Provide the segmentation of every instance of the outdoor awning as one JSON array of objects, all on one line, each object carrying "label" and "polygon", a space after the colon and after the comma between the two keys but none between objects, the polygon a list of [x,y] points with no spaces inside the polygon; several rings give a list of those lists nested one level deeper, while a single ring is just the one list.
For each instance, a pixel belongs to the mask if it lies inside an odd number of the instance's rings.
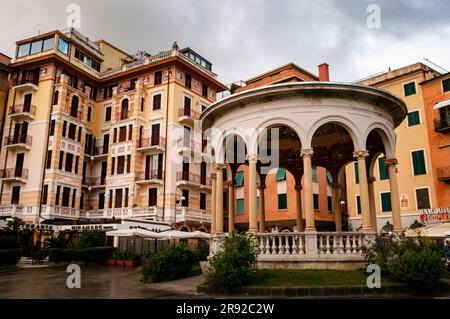
[{"label": "outdoor awning", "polygon": [[158,234],[163,236],[159,238],[165,240],[176,239],[208,239],[212,236],[211,235],[207,233],[199,231],[189,232],[180,231],[176,230],[169,230],[171,231],[167,231],[159,233]]},{"label": "outdoor awning", "polygon": [[444,100],[435,104],[433,107],[433,109],[439,109],[443,107],[449,106],[450,104],[450,99],[445,99],[447,100]]},{"label": "outdoor awning", "polygon": [[437,238],[445,238],[447,233],[450,233],[450,222],[445,222],[447,223],[441,223],[415,229],[408,230],[406,233],[407,238],[408,237],[417,237],[417,236]]},{"label": "outdoor awning", "polygon": [[158,239],[163,237],[162,233],[159,233],[143,229],[123,229],[121,230],[117,230],[106,232],[107,237],[108,236],[121,237],[137,237],[152,238],[156,238]]}]

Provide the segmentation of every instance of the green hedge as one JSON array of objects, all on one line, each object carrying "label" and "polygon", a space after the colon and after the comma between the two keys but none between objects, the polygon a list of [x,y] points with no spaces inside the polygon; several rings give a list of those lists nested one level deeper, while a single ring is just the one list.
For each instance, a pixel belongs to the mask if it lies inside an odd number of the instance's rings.
[{"label": "green hedge", "polygon": [[81,249],[74,249],[70,248],[66,249],[60,248],[50,248],[48,252],[49,256],[49,261],[56,262],[86,261],[87,262],[102,263],[106,262],[107,259],[110,258],[115,248],[106,246],[107,247],[93,247]]},{"label": "green hedge", "polygon": [[13,265],[17,264],[21,257],[22,253],[22,249],[18,248],[20,249],[0,249],[0,266],[7,265]]}]

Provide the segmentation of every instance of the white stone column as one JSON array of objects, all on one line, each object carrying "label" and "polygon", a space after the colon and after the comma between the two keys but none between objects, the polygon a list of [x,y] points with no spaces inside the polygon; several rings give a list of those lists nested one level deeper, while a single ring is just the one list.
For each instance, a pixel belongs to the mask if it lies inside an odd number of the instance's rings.
[{"label": "white stone column", "polygon": [[232,233],[234,229],[235,219],[234,204],[235,206],[234,195],[234,186],[233,181],[231,181],[228,186],[228,227],[229,233]]},{"label": "white stone column", "polygon": [[266,187],[263,183],[260,187],[260,215],[259,232],[264,233],[265,231],[265,191]]},{"label": "white stone column", "polygon": [[255,233],[258,231],[257,218],[257,169],[256,171],[257,156],[256,154],[248,155],[249,167],[249,182],[248,180],[249,190],[248,194],[249,198],[249,233]]},{"label": "white stone column", "polygon": [[355,151],[353,155],[357,159],[359,175],[360,198],[362,215],[362,231],[367,232],[372,232],[372,227],[370,219],[370,206],[368,186],[367,178],[366,163],[366,157],[370,154],[366,151]]},{"label": "white stone column", "polygon": [[218,235],[223,234],[223,218],[224,220],[223,211],[223,171],[224,165],[222,164],[217,164],[216,167],[216,206],[215,210],[216,218],[215,222],[216,226],[215,229],[215,233]]},{"label": "white stone column", "polygon": [[304,230],[303,220],[302,211],[302,200],[301,196],[302,186],[301,184],[297,184],[296,186],[295,184],[296,196],[296,203],[297,207],[296,214],[296,224],[297,232],[303,232]]},{"label": "white stone column", "polygon": [[374,187],[375,177],[371,176],[368,180],[369,201],[370,203],[370,213],[372,229],[373,231],[377,232],[377,222],[376,209],[376,205]]},{"label": "white stone column", "polygon": [[305,215],[306,223],[305,232],[316,232],[314,220],[315,218],[314,213],[313,194],[313,190],[312,169],[311,158],[313,153],[313,149],[302,149],[301,154],[303,158],[304,174],[304,185],[305,191],[304,190],[305,201]]},{"label": "white stone column", "polygon": [[211,234],[215,234],[216,226],[216,173],[214,170],[211,174],[211,180],[212,184],[211,195]]},{"label": "white stone column", "polygon": [[335,218],[335,224],[336,232],[341,232],[342,230],[342,220],[340,204],[340,185],[337,183],[333,183],[332,186],[333,203]]},{"label": "white stone column", "polygon": [[401,217],[400,208],[400,201],[398,189],[397,176],[397,171],[395,166],[397,163],[397,159],[386,159],[385,162],[388,168],[389,180],[390,188],[391,204],[393,224],[393,231],[396,233],[401,233],[402,231]]}]

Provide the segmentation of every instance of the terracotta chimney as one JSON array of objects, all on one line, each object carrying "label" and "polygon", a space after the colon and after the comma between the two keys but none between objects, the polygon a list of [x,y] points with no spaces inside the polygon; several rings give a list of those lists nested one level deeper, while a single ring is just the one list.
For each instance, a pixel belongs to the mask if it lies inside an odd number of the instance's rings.
[{"label": "terracotta chimney", "polygon": [[323,63],[319,65],[318,64],[319,77],[319,81],[329,81],[329,66],[327,63]]}]

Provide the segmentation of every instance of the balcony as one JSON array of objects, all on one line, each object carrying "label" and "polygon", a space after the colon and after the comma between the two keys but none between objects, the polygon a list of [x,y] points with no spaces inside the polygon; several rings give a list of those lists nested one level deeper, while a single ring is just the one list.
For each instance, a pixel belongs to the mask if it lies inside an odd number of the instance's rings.
[{"label": "balcony", "polygon": [[100,147],[96,147],[94,148],[91,156],[95,157],[96,158],[100,158],[107,157],[108,153],[109,152],[108,147],[103,147],[104,146]]},{"label": "balcony", "polygon": [[122,112],[116,112],[116,114],[115,118],[117,122],[120,121],[128,120],[132,115],[131,111],[129,109],[128,111]]},{"label": "balcony", "polygon": [[82,121],[83,119],[83,112],[80,110],[75,110],[67,108],[65,110],[64,108],[64,113],[68,115],[73,118],[78,119],[76,120]]},{"label": "balcony", "polygon": [[23,77],[16,78],[11,80],[11,84],[12,88],[13,89],[17,91],[25,91],[32,90],[36,91],[38,88],[39,79],[39,75],[38,74],[30,73]]},{"label": "balcony", "polygon": [[435,131],[440,133],[445,132],[446,132],[450,131],[450,118],[448,119],[444,119],[436,120],[434,121]]},{"label": "balcony", "polygon": [[198,120],[200,116],[200,112],[195,111],[189,108],[180,108],[179,111],[179,120],[181,123],[192,124],[193,124],[195,120]]},{"label": "balcony", "polygon": [[15,120],[16,121],[26,120],[30,120],[34,119],[36,111],[36,107],[34,105],[28,104],[18,104],[20,105],[15,105],[10,108],[9,112],[8,117]]},{"label": "balcony", "polygon": [[205,210],[196,209],[188,207],[179,207],[176,211],[176,222],[184,222],[205,223],[210,223],[211,221],[211,217],[210,213]]},{"label": "balcony", "polygon": [[91,189],[100,188],[104,188],[106,183],[105,181],[106,177],[104,176],[100,177],[89,177],[82,180],[82,184],[85,186],[89,187]]},{"label": "balcony", "polygon": [[12,150],[30,150],[32,143],[32,136],[19,134],[19,135],[12,136],[8,137],[5,137],[5,141],[4,144],[5,148]]},{"label": "balcony", "polygon": [[13,204],[9,205],[4,205],[0,206],[0,217],[13,217],[21,215],[21,214],[23,211],[23,206],[16,204]]},{"label": "balcony", "polygon": [[145,219],[150,220],[157,221],[161,221],[162,217],[162,213],[163,211],[162,207],[156,206],[147,206],[149,207],[144,207],[134,208],[132,212],[132,217],[135,218]]},{"label": "balcony", "polygon": [[186,172],[181,171],[177,172],[177,183],[180,185],[185,185],[192,186],[198,188],[210,188],[211,186],[211,180],[209,177],[203,176],[199,174],[187,172]]},{"label": "balcony", "polygon": [[164,138],[160,136],[153,136],[155,137],[144,138],[139,141],[139,144],[137,148],[138,151],[147,151],[152,150],[162,152],[164,151],[165,142],[165,138]]},{"label": "balcony", "polygon": [[26,183],[28,176],[28,169],[22,168],[8,168],[4,169],[0,169],[0,178],[1,178],[3,182],[15,182]]},{"label": "balcony", "polygon": [[76,220],[80,218],[80,214],[85,211],[80,211],[79,209],[67,207],[54,206],[46,205],[41,205],[41,215],[43,218],[50,219],[58,218],[65,219]]},{"label": "balcony", "polygon": [[438,176],[438,180],[443,182],[450,183],[450,166],[446,166],[448,167],[442,167],[437,169]]},{"label": "balcony", "polygon": [[162,181],[164,174],[164,172],[160,170],[151,170],[149,171],[141,172],[137,172],[136,175],[136,183],[141,185],[146,184],[161,184],[164,182]]},{"label": "balcony", "polygon": [[180,154],[185,152],[186,151],[193,153],[201,154],[203,153],[203,149],[202,148],[204,144],[204,143],[197,142],[194,140],[187,140],[183,138],[181,138],[177,141],[178,151]]}]

